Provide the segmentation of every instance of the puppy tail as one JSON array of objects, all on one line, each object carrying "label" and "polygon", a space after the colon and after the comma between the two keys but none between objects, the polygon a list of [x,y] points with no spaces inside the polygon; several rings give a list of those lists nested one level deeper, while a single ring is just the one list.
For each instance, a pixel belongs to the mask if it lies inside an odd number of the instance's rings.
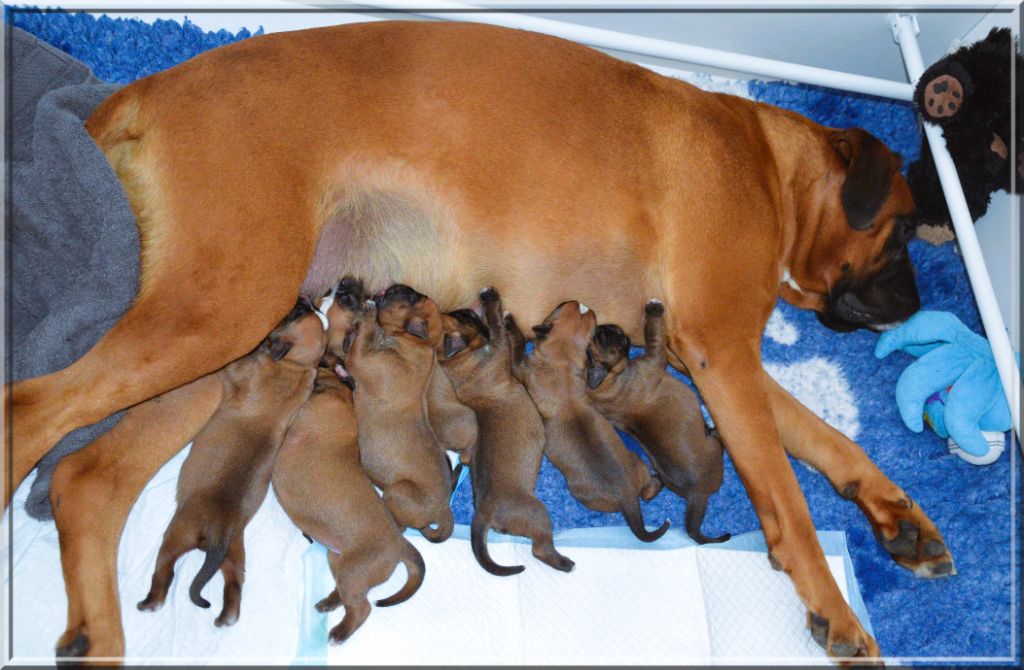
[{"label": "puppy tail", "polygon": [[189,595],[193,603],[202,608],[210,608],[210,603],[201,596],[201,592],[204,587],[221,566],[227,554],[228,544],[225,540],[207,549],[205,561],[196,575],[190,587]]},{"label": "puppy tail", "polygon": [[407,581],[403,588],[392,596],[376,601],[376,607],[387,607],[401,603],[412,597],[418,590],[422,584],[425,573],[425,564],[421,554],[411,543],[403,540],[405,544],[405,556],[401,559],[408,572]]},{"label": "puppy tail", "polygon": [[638,498],[634,496],[630,496],[622,511],[624,517],[629,528],[637,538],[644,542],[653,542],[663,536],[670,526],[670,522],[666,519],[661,526],[655,531],[647,531],[640,507]]},{"label": "puppy tail", "polygon": [[473,553],[479,564],[489,573],[498,576],[510,576],[523,572],[525,567],[521,565],[515,566],[503,566],[494,562],[489,555],[487,544],[487,534],[490,527],[478,514],[474,518],[471,528],[471,545]]},{"label": "puppy tail", "polygon": [[705,536],[701,531],[701,527],[706,511],[708,496],[703,493],[692,494],[687,500],[686,504],[685,523],[687,532],[691,538],[700,544],[717,543],[725,542],[732,536],[728,533],[715,537]]}]

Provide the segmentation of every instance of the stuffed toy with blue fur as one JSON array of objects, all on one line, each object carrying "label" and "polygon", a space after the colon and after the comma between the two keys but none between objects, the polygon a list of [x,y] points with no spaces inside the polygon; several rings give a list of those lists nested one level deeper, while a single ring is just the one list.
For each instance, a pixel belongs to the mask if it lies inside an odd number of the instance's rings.
[{"label": "stuffed toy with blue fur", "polygon": [[982,431],[1008,431],[1012,425],[1011,415],[987,339],[973,332],[950,312],[921,311],[900,326],[882,334],[876,346],[875,357],[883,358],[898,349],[918,358],[901,375],[896,386],[896,401],[903,422],[913,432],[922,432],[925,420],[940,437],[951,438],[950,450],[973,464],[987,464],[997,459],[1003,448],[1002,435],[997,440],[986,437]]}]

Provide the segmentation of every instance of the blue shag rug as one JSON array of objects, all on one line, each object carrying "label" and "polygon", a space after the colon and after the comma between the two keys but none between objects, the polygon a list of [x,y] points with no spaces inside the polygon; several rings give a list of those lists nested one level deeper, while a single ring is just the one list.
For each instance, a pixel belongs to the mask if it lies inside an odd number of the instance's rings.
[{"label": "blue shag rug", "polygon": [[[899,352],[880,362],[872,356],[877,335],[864,331],[840,335],[823,328],[814,316],[780,302],[767,330],[762,353],[770,372],[810,407],[856,440],[885,472],[921,505],[942,530],[960,571],[957,577],[935,581],[921,581],[895,564],[875,540],[870,527],[855,505],[838,497],[824,477],[793,461],[817,528],[846,530],[854,566],[879,644],[887,655],[909,658],[1007,658],[1020,653],[1010,646],[1020,617],[1011,608],[1014,566],[1021,563],[1012,543],[1013,510],[1020,502],[1012,496],[1010,449],[993,466],[975,467],[948,453],[945,443],[931,432],[913,434],[902,425],[893,397],[897,377],[913,359]],[[79,14],[13,11],[7,7],[6,19],[83,61],[108,82],[126,83],[179,63],[203,51],[263,32],[205,32],[190,22],[122,20]],[[750,97],[797,111],[821,123],[836,127],[860,126],[878,136],[904,157],[905,165],[919,157],[920,134],[916,115],[908,104],[801,85],[755,81],[749,84]],[[982,330],[962,260],[954,243],[936,247],[914,240],[911,247],[924,309],[951,311],[976,332]],[[556,529],[623,524],[620,516],[590,512],[568,495],[562,476],[546,461],[539,479],[538,494],[547,505]],[[758,529],[757,517],[727,457],[725,484],[712,499],[703,530],[709,535]],[[667,491],[643,507],[650,525],[668,518],[681,528],[685,504]],[[469,523],[472,516],[471,493],[467,485],[458,491],[454,503],[457,522]]]}]

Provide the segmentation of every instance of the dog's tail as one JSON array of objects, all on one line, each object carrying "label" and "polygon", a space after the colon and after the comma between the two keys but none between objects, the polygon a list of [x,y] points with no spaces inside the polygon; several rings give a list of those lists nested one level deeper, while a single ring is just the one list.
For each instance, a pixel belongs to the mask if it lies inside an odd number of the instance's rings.
[{"label": "dog's tail", "polygon": [[446,509],[442,517],[435,524],[437,528],[431,528],[429,525],[419,529],[422,535],[429,541],[433,543],[439,543],[448,539],[451,535],[454,529],[454,520],[453,515],[450,509]]},{"label": "dog's tail", "polygon": [[207,548],[205,560],[190,586],[189,596],[193,603],[202,608],[210,608],[210,602],[201,597],[201,591],[220,567],[226,556],[228,548],[228,541],[223,541]]},{"label": "dog's tail", "polygon": [[728,533],[715,537],[705,536],[701,531],[701,526],[705,515],[708,499],[707,493],[693,493],[687,499],[686,503],[685,522],[686,530],[690,537],[700,544],[719,543],[729,540],[732,535]]},{"label": "dog's tail", "polygon": [[631,495],[626,498],[622,513],[630,529],[637,538],[644,542],[653,542],[663,536],[670,526],[670,522],[666,519],[661,526],[655,531],[647,531],[641,511],[638,497]]},{"label": "dog's tail", "polygon": [[474,517],[471,527],[471,547],[474,555],[479,564],[489,573],[498,576],[510,576],[523,572],[526,568],[522,565],[512,566],[503,566],[495,563],[489,555],[487,544],[487,534],[490,526],[478,513]]},{"label": "dog's tail", "polygon": [[403,539],[405,552],[402,561],[407,570],[408,576],[407,581],[403,588],[391,596],[377,601],[375,606],[386,607],[401,603],[412,597],[418,590],[422,584],[425,573],[425,564],[421,554],[412,544]]}]

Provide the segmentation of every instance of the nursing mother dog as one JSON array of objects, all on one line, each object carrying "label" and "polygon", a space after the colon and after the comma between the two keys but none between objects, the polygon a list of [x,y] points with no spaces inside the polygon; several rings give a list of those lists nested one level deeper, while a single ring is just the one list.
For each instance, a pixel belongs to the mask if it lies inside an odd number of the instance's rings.
[{"label": "nursing mother dog", "polygon": [[[69,596],[69,627],[60,642],[91,655],[118,656],[125,650],[117,605],[115,555],[124,518],[141,486],[186,440],[217,400],[202,392],[176,392],[158,406],[143,401],[192,381],[250,351],[302,295],[317,299],[346,274],[363,277],[371,294],[399,281],[433,297],[444,312],[470,306],[481,286],[495,286],[521,324],[539,324],[554,304],[578,299],[638,340],[647,299],[663,300],[670,364],[691,375],[706,400],[759,517],[775,566],[789,574],[806,608],[813,637],[834,656],[880,654],[845,602],[829,572],[786,451],[809,463],[860,507],[894,560],[923,578],[952,573],[953,565],[939,532],[923,511],[851,442],[803,407],[764,372],[759,353],[762,330],[778,296],[814,312],[832,329],[881,328],[907,318],[920,306],[906,249],[913,204],[895,155],[862,129],[833,130],[772,106],[703,91],[568,41],[533,33],[472,24],[395,21],[257,36],[210,52],[120,89],[97,109],[86,125],[122,180],[138,222],[142,247],[140,292],[134,304],[93,349],[67,369],[12,385],[14,484],[66,432],[138,403],[109,435],[60,464],[52,488]],[[166,431],[168,413],[189,425]]]}]

